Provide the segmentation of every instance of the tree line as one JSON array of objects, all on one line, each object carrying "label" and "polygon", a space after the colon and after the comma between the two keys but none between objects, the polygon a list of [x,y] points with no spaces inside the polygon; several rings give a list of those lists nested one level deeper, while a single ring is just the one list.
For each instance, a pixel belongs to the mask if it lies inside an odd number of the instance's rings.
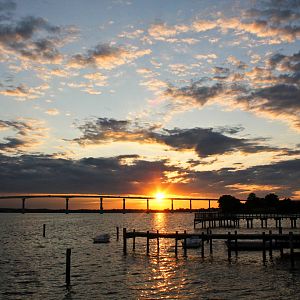
[{"label": "tree line", "polygon": [[292,201],[289,197],[282,200],[279,199],[278,195],[272,193],[268,194],[263,198],[257,197],[255,193],[250,193],[243,204],[240,200],[233,196],[229,195],[223,195],[219,198],[218,203],[221,210],[226,213],[248,212],[255,213],[291,213],[300,212],[300,201]]}]

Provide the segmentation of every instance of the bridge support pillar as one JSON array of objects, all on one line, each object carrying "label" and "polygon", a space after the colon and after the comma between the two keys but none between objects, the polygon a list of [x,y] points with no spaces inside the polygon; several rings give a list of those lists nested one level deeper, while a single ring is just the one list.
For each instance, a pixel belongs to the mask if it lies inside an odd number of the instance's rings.
[{"label": "bridge support pillar", "polygon": [[26,198],[22,198],[22,214],[26,213],[25,212],[25,202]]},{"label": "bridge support pillar", "polygon": [[66,198],[66,206],[65,213],[68,214],[69,212],[69,198]]}]

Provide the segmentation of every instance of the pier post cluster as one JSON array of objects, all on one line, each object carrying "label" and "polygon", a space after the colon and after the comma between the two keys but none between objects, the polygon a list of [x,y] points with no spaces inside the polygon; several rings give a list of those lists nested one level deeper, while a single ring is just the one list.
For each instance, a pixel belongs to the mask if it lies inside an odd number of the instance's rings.
[{"label": "pier post cluster", "polygon": [[240,228],[240,220],[245,220],[247,228],[253,228],[253,220],[255,219],[260,220],[261,228],[268,228],[268,220],[274,219],[276,228],[280,228],[282,224],[282,219],[290,219],[291,229],[297,228],[297,219],[300,218],[300,214],[255,214],[251,213],[245,214],[247,213],[239,214],[229,214],[223,213],[216,211],[206,211],[204,212],[196,212],[194,220],[194,227],[195,229],[197,224],[201,224],[201,228],[217,228],[215,227]]},{"label": "pier post cluster", "polygon": [[157,255],[159,255],[159,238],[174,239],[174,251],[175,257],[178,257],[178,241],[182,241],[183,256],[187,258],[187,252],[188,248],[187,243],[187,238],[197,238],[201,240],[201,258],[205,259],[205,242],[209,243],[209,252],[211,256],[213,253],[213,240],[224,240],[227,245],[227,252],[229,262],[232,256],[232,251],[234,251],[236,256],[238,255],[238,251],[243,249],[243,244],[239,245],[239,241],[249,241],[247,248],[248,247],[256,247],[248,250],[261,250],[264,265],[267,261],[266,254],[267,250],[272,258],[274,250],[280,250],[280,255],[283,256],[283,249],[285,248],[290,250],[290,257],[291,267],[294,267],[294,247],[300,248],[300,234],[294,234],[290,231],[289,234],[282,234],[281,227],[278,234],[273,234],[271,229],[268,234],[264,232],[260,234],[255,233],[253,234],[238,234],[236,230],[233,234],[229,233],[219,233],[213,234],[211,230],[208,230],[207,233],[203,232],[201,234],[187,233],[185,230],[182,234],[177,231],[174,233],[161,233],[157,230],[156,232],[140,232],[135,230],[128,232],[126,228],[123,228],[123,254],[127,256],[127,240],[132,238],[132,250],[136,251],[136,238],[146,238],[146,255],[150,256],[150,240],[156,239],[157,243]]}]

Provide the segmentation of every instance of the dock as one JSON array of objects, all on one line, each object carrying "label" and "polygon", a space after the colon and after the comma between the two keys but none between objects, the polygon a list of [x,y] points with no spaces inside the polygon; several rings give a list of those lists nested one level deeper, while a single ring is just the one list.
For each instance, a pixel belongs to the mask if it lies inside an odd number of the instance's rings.
[{"label": "dock", "polygon": [[247,228],[253,228],[253,220],[260,220],[261,228],[268,228],[268,220],[274,220],[276,228],[282,228],[282,219],[290,219],[290,224],[292,229],[297,228],[297,221],[300,217],[300,214],[290,214],[268,213],[239,213],[231,214],[213,211],[206,211],[204,212],[196,212],[194,220],[194,227],[195,229],[197,224],[201,224],[201,228],[214,228],[218,227],[239,228],[240,226],[240,220],[245,220]]},{"label": "dock", "polygon": [[[271,257],[274,250],[279,250],[282,257],[283,255],[283,249],[288,248],[292,267],[294,267],[294,248],[300,248],[300,234],[295,234],[291,232],[284,234],[281,232],[273,234],[271,230],[267,234],[263,232],[260,234],[255,233],[251,234],[238,234],[236,230],[233,235],[231,232],[225,233],[212,233],[211,229],[206,232],[198,233],[177,232],[179,231],[169,233],[156,231],[157,232],[152,232],[148,231],[144,232],[134,230],[128,232],[126,228],[123,228],[123,254],[127,256],[127,240],[132,239],[132,250],[135,251],[136,245],[136,238],[142,238],[146,239],[146,254],[150,256],[150,240],[156,240],[157,248],[157,255],[159,255],[159,241],[161,238],[174,240],[174,247],[175,257],[178,257],[178,241],[183,241],[183,245],[186,245],[186,238],[197,238],[201,239],[201,256],[203,260],[205,256],[205,244],[209,244],[209,252],[211,256],[213,253],[213,241],[218,240],[223,240],[227,245],[227,250],[228,259],[230,261],[233,250],[238,255],[239,248],[238,246],[240,241],[245,241],[252,242],[256,244],[260,243],[261,247],[263,262],[266,263],[266,253],[268,250]],[[184,255],[187,258],[187,247],[183,247]]]}]

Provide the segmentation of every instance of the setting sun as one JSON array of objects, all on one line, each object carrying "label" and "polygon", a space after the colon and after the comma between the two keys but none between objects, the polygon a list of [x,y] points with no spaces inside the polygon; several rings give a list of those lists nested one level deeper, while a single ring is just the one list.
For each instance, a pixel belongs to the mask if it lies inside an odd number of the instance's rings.
[{"label": "setting sun", "polygon": [[157,192],[155,195],[156,200],[160,201],[164,199],[165,198],[165,194],[161,192]]}]

